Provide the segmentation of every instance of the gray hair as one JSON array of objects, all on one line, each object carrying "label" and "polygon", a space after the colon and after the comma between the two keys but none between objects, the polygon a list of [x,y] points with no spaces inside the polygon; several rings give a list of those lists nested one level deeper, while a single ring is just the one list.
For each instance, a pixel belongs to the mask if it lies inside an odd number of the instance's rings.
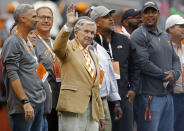
[{"label": "gray hair", "polygon": [[26,4],[21,4],[17,6],[15,10],[13,15],[15,23],[14,24],[11,29],[12,30],[18,23],[21,16],[25,16],[27,12],[31,9],[35,9],[34,8],[32,5]]},{"label": "gray hair", "polygon": [[44,7],[40,7],[37,9],[36,10],[37,16],[40,9],[46,9],[50,10],[50,11],[52,14],[53,17],[53,12],[51,8],[47,6],[42,6]]},{"label": "gray hair", "polygon": [[84,18],[82,18],[78,20],[74,27],[74,31],[79,30],[84,26],[82,25],[87,25],[85,24],[90,25],[94,25],[95,27],[95,35],[96,33],[97,27],[95,22],[93,21],[89,18],[90,19]]}]

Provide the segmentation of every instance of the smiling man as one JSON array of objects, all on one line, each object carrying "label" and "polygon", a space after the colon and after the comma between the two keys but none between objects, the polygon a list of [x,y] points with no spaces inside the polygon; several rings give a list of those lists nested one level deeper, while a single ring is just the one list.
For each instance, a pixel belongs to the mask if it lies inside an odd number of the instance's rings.
[{"label": "smiling man", "polygon": [[[92,42],[96,32],[96,24],[89,18],[82,18],[78,20],[78,15],[75,15],[75,9],[72,4],[67,10],[67,22],[61,30],[56,38],[53,48],[53,50],[61,61],[62,65],[60,68],[61,70],[61,76],[62,84],[58,101],[57,110],[62,113],[59,117],[59,131],[98,131],[99,127],[102,129],[104,128],[104,115],[101,98],[100,97],[100,91],[99,87],[100,77],[100,72],[96,56],[93,51],[89,47]],[[74,31],[75,37],[72,41],[68,41],[74,25]],[[100,122],[98,125],[98,121]]]},{"label": "smiling man", "polygon": [[184,128],[183,119],[184,121],[184,108],[183,104],[184,96],[184,87],[183,89],[184,83],[183,85],[184,81],[183,82],[184,78],[184,58],[184,46],[181,42],[184,38],[184,20],[181,16],[177,15],[171,15],[171,16],[167,18],[165,26],[166,31],[168,32],[172,39],[174,47],[175,50],[177,55],[180,57],[180,61],[182,66],[182,74],[179,78],[174,89],[173,97],[174,103],[174,123],[174,130],[177,131],[182,131]]},{"label": "smiling man", "polygon": [[137,49],[137,53],[136,57],[138,61],[141,70],[140,81],[140,92],[138,112],[138,131],[173,131],[174,118],[173,99],[171,92],[175,82],[179,78],[181,71],[179,58],[175,52],[171,40],[170,36],[165,32],[160,30],[157,26],[157,22],[160,14],[156,3],[149,1],[144,4],[142,10],[142,17],[143,25],[133,32],[130,38],[133,46]]},{"label": "smiling man", "polygon": [[[57,67],[58,67],[57,59],[54,52],[53,52],[51,48],[53,47],[53,40],[51,39],[50,32],[53,25],[53,14],[52,10],[48,7],[41,7],[36,10],[38,16],[38,20],[36,30],[36,43],[35,52],[39,62],[43,63],[44,67],[45,67],[49,74],[47,79],[51,87],[52,91],[52,100],[48,100],[48,101],[52,101],[52,109],[50,114],[50,110],[44,113],[48,114],[47,115],[48,125],[48,129],[49,131],[54,130],[58,130],[58,119],[56,110],[56,106],[59,94],[60,88],[61,83],[60,78],[58,74],[59,71]],[[47,128],[47,124],[45,127]],[[44,106],[47,107],[47,106],[48,105]]]}]

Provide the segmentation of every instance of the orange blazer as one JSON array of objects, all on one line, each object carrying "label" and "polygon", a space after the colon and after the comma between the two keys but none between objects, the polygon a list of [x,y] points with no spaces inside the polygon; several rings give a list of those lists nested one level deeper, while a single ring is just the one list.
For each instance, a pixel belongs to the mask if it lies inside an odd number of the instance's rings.
[{"label": "orange blazer", "polygon": [[61,74],[62,85],[61,86],[60,93],[57,105],[57,110],[60,111],[65,111],[82,114],[85,112],[88,106],[91,97],[92,99],[92,118],[97,121],[101,118],[105,116],[104,115],[100,93],[99,85],[100,75],[97,58],[93,51],[89,50],[91,56],[95,64],[97,72],[97,76],[95,82],[93,82],[93,80],[87,68],[84,57],[81,50],[78,48],[77,43],[75,40],[69,41],[69,37],[71,33],[72,32],[67,32],[62,28],[57,37],[54,43],[53,50],[60,60],[61,62],[60,70]]}]

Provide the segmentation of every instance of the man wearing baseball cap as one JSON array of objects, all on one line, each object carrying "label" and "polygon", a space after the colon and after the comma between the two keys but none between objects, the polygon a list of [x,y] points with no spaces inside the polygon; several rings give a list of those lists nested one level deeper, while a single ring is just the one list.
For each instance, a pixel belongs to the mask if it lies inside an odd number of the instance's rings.
[{"label": "man wearing baseball cap", "polygon": [[100,17],[103,17],[109,14],[115,13],[115,10],[110,9],[112,10],[110,10],[103,6],[96,6],[98,7],[94,7],[91,13],[91,19],[94,20]]},{"label": "man wearing baseball cap", "polygon": [[[103,46],[109,54],[111,58],[112,62],[114,66],[118,71],[115,74],[118,84],[119,93],[121,97],[121,103],[119,104],[109,102],[110,111],[111,115],[112,123],[112,131],[123,131],[121,130],[129,131],[133,131],[133,103],[132,105],[135,96],[138,85],[138,81],[139,79],[137,73],[139,71],[137,67],[136,66],[135,67],[133,54],[135,54],[135,50],[132,49],[129,38],[127,36],[114,32],[114,21],[112,15],[115,11],[116,10],[110,10],[103,6],[98,6],[94,8],[93,9],[91,13],[91,18],[96,21],[97,27],[97,32],[98,34],[95,40]],[[123,109],[123,114],[122,119],[120,116],[120,109]]]},{"label": "man wearing baseball cap", "polygon": [[129,9],[127,10],[123,13],[121,21],[122,27],[122,31],[119,33],[121,33],[129,37],[130,37],[130,34],[141,25],[141,21],[140,16],[141,11],[136,9]]},{"label": "man wearing baseball cap", "polygon": [[174,131],[183,131],[184,127],[183,120],[184,122],[184,105],[183,107],[184,99],[184,63],[184,45],[180,43],[184,38],[184,20],[181,16],[177,15],[172,15],[168,17],[165,24],[165,28],[166,30],[169,34],[171,36],[174,47],[175,50],[177,55],[180,57],[181,67],[182,74],[176,82],[176,85],[174,89],[173,90],[174,111]]},{"label": "man wearing baseball cap", "polygon": [[138,111],[138,131],[173,131],[174,121],[174,111],[173,98],[171,92],[174,86],[175,81],[177,81],[180,75],[181,71],[180,63],[179,58],[176,54],[172,45],[170,37],[165,31],[160,30],[158,26],[157,27],[157,22],[159,18],[160,13],[158,7],[156,3],[151,1],[148,1],[143,5],[141,17],[142,18],[143,24],[131,34],[130,39],[132,44],[136,49],[136,53],[137,53],[136,57],[138,61],[141,72],[140,73],[140,94],[138,100],[139,104]]}]

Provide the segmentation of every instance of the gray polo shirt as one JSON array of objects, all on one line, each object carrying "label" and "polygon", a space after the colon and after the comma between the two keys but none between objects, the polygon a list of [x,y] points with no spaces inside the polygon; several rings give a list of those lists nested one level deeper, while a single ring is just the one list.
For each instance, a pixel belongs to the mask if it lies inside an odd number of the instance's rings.
[{"label": "gray polo shirt", "polygon": [[167,71],[171,71],[173,72],[175,81],[179,78],[181,72],[180,63],[179,57],[176,54],[173,48],[170,37],[169,36],[166,32],[162,32],[160,29],[154,30],[154,31],[150,29],[143,25],[134,31],[130,38],[131,40],[132,46],[135,46],[137,55],[136,56],[140,66],[141,70],[140,82],[140,86],[142,94],[148,95],[152,95],[161,96],[166,95],[168,92],[169,85],[166,89],[163,84],[163,79],[166,75],[163,73]]},{"label": "gray polo shirt", "polygon": [[[36,38],[36,43],[35,52],[39,62],[43,63],[43,64],[45,68],[53,78],[54,79],[56,79],[55,76],[53,69],[53,64],[51,60],[54,59],[51,57],[53,57],[49,50],[44,44],[41,39],[38,38],[38,35]],[[49,39],[44,39],[44,40],[51,49],[52,49],[51,44]]]},{"label": "gray polo shirt", "polygon": [[[36,43],[35,52],[39,62],[43,63],[44,67],[45,67],[49,74],[48,78],[47,79],[52,89],[52,98],[53,108],[56,108],[57,103],[60,90],[61,83],[60,82],[56,82],[56,79],[55,74],[53,69],[53,65],[52,60],[53,62],[53,57],[50,51],[49,50],[40,38],[37,35],[36,39]],[[49,39],[43,39],[51,49],[52,49],[52,47]]]},{"label": "gray polo shirt", "polygon": [[42,81],[41,80],[38,76],[35,71],[38,65],[38,64],[31,54],[29,54],[24,45],[21,39],[15,34],[13,34],[6,40],[3,46],[2,50],[2,54],[3,73],[5,80],[5,84],[7,88],[7,96],[8,108],[9,114],[24,113],[24,111],[21,103],[19,99],[13,90],[12,86],[11,85],[12,81],[17,80],[15,79],[20,79],[23,88],[33,107],[35,108],[45,101],[46,96]]}]

